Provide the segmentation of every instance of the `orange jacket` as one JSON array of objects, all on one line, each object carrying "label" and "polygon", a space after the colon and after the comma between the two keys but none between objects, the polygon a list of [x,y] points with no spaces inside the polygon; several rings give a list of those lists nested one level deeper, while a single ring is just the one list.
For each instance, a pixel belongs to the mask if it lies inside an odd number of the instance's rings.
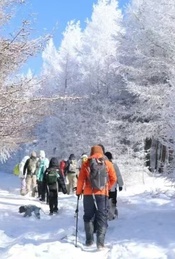
[{"label": "orange jacket", "polygon": [[106,160],[105,161],[107,169],[108,175],[108,183],[106,187],[104,189],[100,190],[94,189],[92,190],[89,179],[89,159],[92,158],[100,158],[104,156],[100,155],[102,154],[96,153],[95,154],[89,157],[87,161],[84,162],[81,168],[80,173],[78,179],[77,185],[77,189],[76,194],[79,195],[77,194],[91,195],[92,195],[93,192],[96,195],[107,195],[108,197],[108,192],[117,180],[116,174],[113,165],[110,161]]}]

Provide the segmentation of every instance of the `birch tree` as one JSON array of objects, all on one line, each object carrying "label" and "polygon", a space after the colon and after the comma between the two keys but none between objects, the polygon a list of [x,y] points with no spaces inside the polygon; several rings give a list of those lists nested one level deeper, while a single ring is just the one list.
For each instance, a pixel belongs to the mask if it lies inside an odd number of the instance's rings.
[{"label": "birch tree", "polygon": [[40,120],[43,115],[46,114],[42,108],[42,104],[36,101],[35,95],[37,95],[37,89],[40,85],[40,80],[29,74],[25,76],[21,74],[23,64],[27,61],[29,57],[33,56],[40,51],[44,47],[47,37],[44,38],[30,39],[30,24],[26,21],[21,21],[21,27],[14,31],[4,34],[3,28],[8,20],[10,24],[10,20],[13,16],[13,11],[17,4],[21,4],[21,1],[11,0],[2,0],[0,3],[0,23],[1,27],[0,46],[0,64],[1,68],[0,73],[0,110],[1,114],[0,125],[0,155],[2,160],[8,157],[10,152],[14,151],[20,144],[32,139],[32,130],[37,121]]}]

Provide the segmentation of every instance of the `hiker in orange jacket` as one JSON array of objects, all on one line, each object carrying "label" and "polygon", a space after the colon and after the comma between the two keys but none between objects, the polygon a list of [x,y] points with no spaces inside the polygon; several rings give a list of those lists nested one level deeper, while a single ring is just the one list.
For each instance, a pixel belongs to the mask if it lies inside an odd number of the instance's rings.
[{"label": "hiker in orange jacket", "polygon": [[[115,171],[112,163],[105,159],[103,151],[100,146],[93,146],[91,149],[91,153],[86,162],[84,162],[81,168],[77,184],[77,189],[76,193],[79,197],[83,192],[83,196],[84,216],[83,215],[86,238],[86,245],[89,246],[93,244],[94,240],[94,234],[96,231],[97,239],[97,248],[101,248],[104,247],[104,241],[107,227],[108,207],[108,195],[109,191],[116,181],[117,179]],[[89,170],[90,163],[90,159],[94,158],[98,159],[104,157],[104,159],[108,176],[108,180],[106,186],[102,190],[94,189],[91,186],[89,178],[90,171]]]}]

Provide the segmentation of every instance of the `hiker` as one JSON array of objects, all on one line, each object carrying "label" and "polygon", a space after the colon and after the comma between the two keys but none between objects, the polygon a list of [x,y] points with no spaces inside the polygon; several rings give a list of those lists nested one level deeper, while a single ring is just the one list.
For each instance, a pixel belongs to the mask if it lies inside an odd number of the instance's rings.
[{"label": "hiker", "polygon": [[[83,163],[78,179],[77,185],[77,189],[76,193],[78,197],[83,194],[83,198],[84,214],[83,218],[84,220],[84,225],[86,237],[86,243],[85,241],[86,246],[91,246],[94,241],[94,233],[96,233],[96,243],[98,250],[104,247],[105,236],[107,228],[108,206],[108,193],[111,188],[117,180],[114,168],[112,164],[106,159],[100,146],[92,146],[90,156],[87,161]],[[105,180],[104,185],[100,188],[93,188],[92,185],[92,176],[91,178],[93,168],[92,163],[93,161],[97,161],[103,165],[103,175],[101,176],[107,175],[99,181],[102,182]],[[98,183],[98,179],[96,179]]]},{"label": "hiker", "polygon": [[47,157],[46,159],[45,151],[44,150],[40,150],[39,154],[39,158],[37,164],[36,174],[37,178],[38,195],[38,199],[39,197],[41,201],[45,201],[45,191],[43,189],[43,178],[45,170],[47,169],[49,165],[49,161]]},{"label": "hiker", "polygon": [[69,157],[69,158],[67,162],[65,172],[66,170],[66,175],[68,179],[67,189],[68,193],[69,194],[73,192],[75,192],[77,184],[77,180],[79,172],[78,167],[78,163],[76,159],[74,154],[71,154]]},{"label": "hiker", "polygon": [[27,193],[31,191],[32,189],[32,197],[35,197],[36,189],[37,185],[36,178],[36,171],[37,159],[38,161],[37,157],[36,152],[33,151],[31,154],[30,158],[28,159],[27,160],[24,166],[23,173],[23,177],[25,178],[26,176],[26,189]]},{"label": "hiker", "polygon": [[52,157],[50,161],[49,166],[46,170],[44,174],[43,181],[43,187],[48,190],[48,198],[50,211],[50,215],[53,215],[53,213],[58,213],[58,195],[59,187],[61,188],[63,193],[66,194],[67,192],[66,186],[62,174],[58,168],[58,162],[57,158],[53,157]]},{"label": "hiker", "polygon": [[115,214],[116,215],[118,214],[116,206],[117,206],[117,186],[120,192],[121,191],[122,191],[124,183],[123,180],[121,173],[119,169],[119,168],[115,162],[114,164],[112,160],[114,159],[113,158],[113,157],[111,152],[106,152],[105,155],[114,166],[115,172],[116,172],[117,180],[116,182],[109,191],[109,199],[111,199],[112,204],[111,204],[114,208],[114,213],[111,219],[115,218]]},{"label": "hiker", "polygon": [[88,159],[88,155],[85,153],[84,152],[81,156],[81,157],[78,161],[78,169],[80,170],[83,163]]},{"label": "hiker", "polygon": [[20,192],[21,195],[26,195],[27,192],[26,187],[26,174],[24,177],[23,174],[24,166],[26,162],[29,158],[29,156],[27,155],[25,156],[24,156],[22,160],[19,164],[19,177],[21,181],[21,185]]}]

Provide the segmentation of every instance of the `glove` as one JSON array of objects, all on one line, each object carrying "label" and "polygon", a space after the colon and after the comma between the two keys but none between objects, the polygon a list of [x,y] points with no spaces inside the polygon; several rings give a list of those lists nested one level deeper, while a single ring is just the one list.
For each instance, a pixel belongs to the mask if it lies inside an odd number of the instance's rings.
[{"label": "glove", "polygon": [[122,191],[123,187],[119,187],[119,191]]}]

